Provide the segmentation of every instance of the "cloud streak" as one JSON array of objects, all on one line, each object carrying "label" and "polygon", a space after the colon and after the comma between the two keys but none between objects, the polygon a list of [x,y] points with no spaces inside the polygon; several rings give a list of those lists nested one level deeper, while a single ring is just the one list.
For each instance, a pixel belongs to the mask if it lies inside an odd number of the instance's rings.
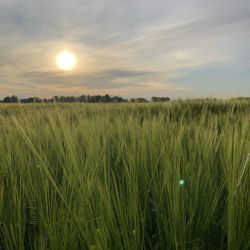
[{"label": "cloud streak", "polygon": [[[46,95],[64,93],[73,94],[79,91],[87,93],[114,93],[119,95],[132,96],[136,94],[143,96],[149,96],[157,94],[173,96],[206,96],[214,92],[219,96],[223,96],[233,91],[228,86],[228,71],[235,80],[235,86],[241,86],[236,95],[250,95],[250,84],[246,87],[246,83],[250,78],[249,68],[250,62],[250,30],[250,1],[240,0],[236,2],[232,0],[212,1],[199,0],[183,1],[158,0],[154,1],[130,0],[126,1],[118,0],[74,0],[70,1],[64,0],[45,1],[39,0],[9,0],[0,3],[0,30],[1,34],[0,47],[0,98],[9,93],[16,93],[23,96],[33,93],[35,95]],[[55,56],[62,49],[69,49],[75,52],[79,61],[78,69],[69,74],[65,74],[57,70],[55,64]],[[218,91],[214,90],[215,86],[210,83],[219,81]]]}]

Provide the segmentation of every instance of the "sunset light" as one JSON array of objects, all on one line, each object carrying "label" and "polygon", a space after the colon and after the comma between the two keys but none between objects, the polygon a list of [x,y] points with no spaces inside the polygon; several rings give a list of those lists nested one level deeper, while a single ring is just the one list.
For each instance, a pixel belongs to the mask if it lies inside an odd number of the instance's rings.
[{"label": "sunset light", "polygon": [[56,60],[58,68],[61,70],[67,71],[72,70],[74,69],[77,63],[77,61],[75,55],[69,51],[63,51],[59,53]]}]

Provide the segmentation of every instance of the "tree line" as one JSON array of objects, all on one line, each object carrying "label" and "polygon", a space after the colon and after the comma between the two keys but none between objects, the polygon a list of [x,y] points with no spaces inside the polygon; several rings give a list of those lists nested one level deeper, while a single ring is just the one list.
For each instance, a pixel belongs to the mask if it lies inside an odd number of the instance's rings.
[{"label": "tree line", "polygon": [[[148,102],[150,101],[146,99],[141,97],[128,99],[125,99],[121,97],[117,96],[112,96],[105,94],[107,95],[82,95],[77,97],[75,96],[55,96],[51,98],[47,99],[48,98],[31,97],[19,99],[16,95],[8,96],[4,98],[0,102],[5,103],[55,103],[53,102],[60,103],[75,103],[79,102],[84,103],[123,103],[127,102],[138,103],[143,103]],[[170,101],[170,97],[155,97],[155,96],[151,98],[151,102],[165,102]]]}]

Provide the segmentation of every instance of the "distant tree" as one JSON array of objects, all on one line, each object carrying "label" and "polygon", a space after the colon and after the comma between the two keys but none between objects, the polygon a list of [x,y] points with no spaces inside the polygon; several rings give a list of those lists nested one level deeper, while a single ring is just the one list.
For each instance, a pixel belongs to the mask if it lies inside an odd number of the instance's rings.
[{"label": "distant tree", "polygon": [[170,98],[168,97],[155,97],[154,95],[151,99],[151,102],[165,102],[170,101]]},{"label": "distant tree", "polygon": [[22,103],[40,103],[43,101],[38,97],[28,97],[30,98],[22,99],[19,101]]},{"label": "distant tree", "polygon": [[70,96],[70,98],[69,98],[71,103],[77,102],[76,101],[76,97],[74,96]]},{"label": "distant tree", "polygon": [[86,102],[87,99],[85,95],[81,95],[79,98],[79,101],[82,102]]},{"label": "distant tree", "polygon": [[43,101],[38,97],[33,97],[34,104],[35,103],[41,103]]},{"label": "distant tree", "polygon": [[250,97],[238,97],[235,99],[242,100],[250,100]]},{"label": "distant tree", "polygon": [[106,103],[109,102],[111,102],[111,97],[110,96],[106,94],[106,95],[103,96],[102,101]]},{"label": "distant tree", "polygon": [[53,98],[54,102],[59,102],[60,100],[61,99],[57,96],[54,96]]},{"label": "distant tree", "polygon": [[124,99],[120,97],[116,96],[115,95],[112,99],[112,103],[113,102],[117,103],[124,102]]},{"label": "distant tree", "polygon": [[5,103],[11,103],[11,97],[5,97],[2,102]]},{"label": "distant tree", "polygon": [[135,102],[141,103],[148,102],[148,100],[144,98],[140,97],[139,97],[135,99]]},{"label": "distant tree", "polygon": [[101,95],[97,95],[95,96],[94,97],[94,102],[101,102],[102,100],[102,96]]},{"label": "distant tree", "polygon": [[18,103],[19,101],[18,97],[14,95],[10,97],[6,97],[3,99],[3,103]]},{"label": "distant tree", "polygon": [[[78,102],[89,103],[101,103],[99,102],[106,103],[112,102],[117,103],[124,102],[128,102],[128,100],[118,96],[114,96],[112,97],[106,94],[105,96],[98,95],[89,96],[91,95],[72,96],[55,96],[49,99],[41,99],[38,97],[34,97],[24,98],[19,101],[22,103],[54,103],[52,102],[61,103],[74,103]],[[8,103],[12,103],[19,102],[18,98],[15,96],[11,96],[13,97],[5,97],[3,101],[2,102]],[[135,99],[133,100],[140,102],[144,102],[148,100],[141,98],[137,99],[139,100]]]},{"label": "distant tree", "polygon": [[86,97],[86,102],[91,102],[91,97],[92,96],[88,95]]},{"label": "distant tree", "polygon": [[157,101],[157,97],[154,96],[151,98],[151,102],[156,102]]}]

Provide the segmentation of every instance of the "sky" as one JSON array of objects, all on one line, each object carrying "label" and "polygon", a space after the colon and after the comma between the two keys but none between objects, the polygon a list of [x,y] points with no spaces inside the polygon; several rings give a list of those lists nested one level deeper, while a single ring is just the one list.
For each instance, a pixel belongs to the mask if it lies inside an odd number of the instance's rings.
[{"label": "sky", "polygon": [[[128,98],[135,97],[168,96],[174,98],[216,97],[224,98],[250,95],[250,0],[242,0],[120,0],[0,0],[0,98],[14,94],[20,97],[36,96],[43,97],[51,97],[55,95],[107,94],[123,96]],[[76,55],[78,63],[75,69],[67,73],[57,69],[56,58],[59,52],[67,49]]]}]

